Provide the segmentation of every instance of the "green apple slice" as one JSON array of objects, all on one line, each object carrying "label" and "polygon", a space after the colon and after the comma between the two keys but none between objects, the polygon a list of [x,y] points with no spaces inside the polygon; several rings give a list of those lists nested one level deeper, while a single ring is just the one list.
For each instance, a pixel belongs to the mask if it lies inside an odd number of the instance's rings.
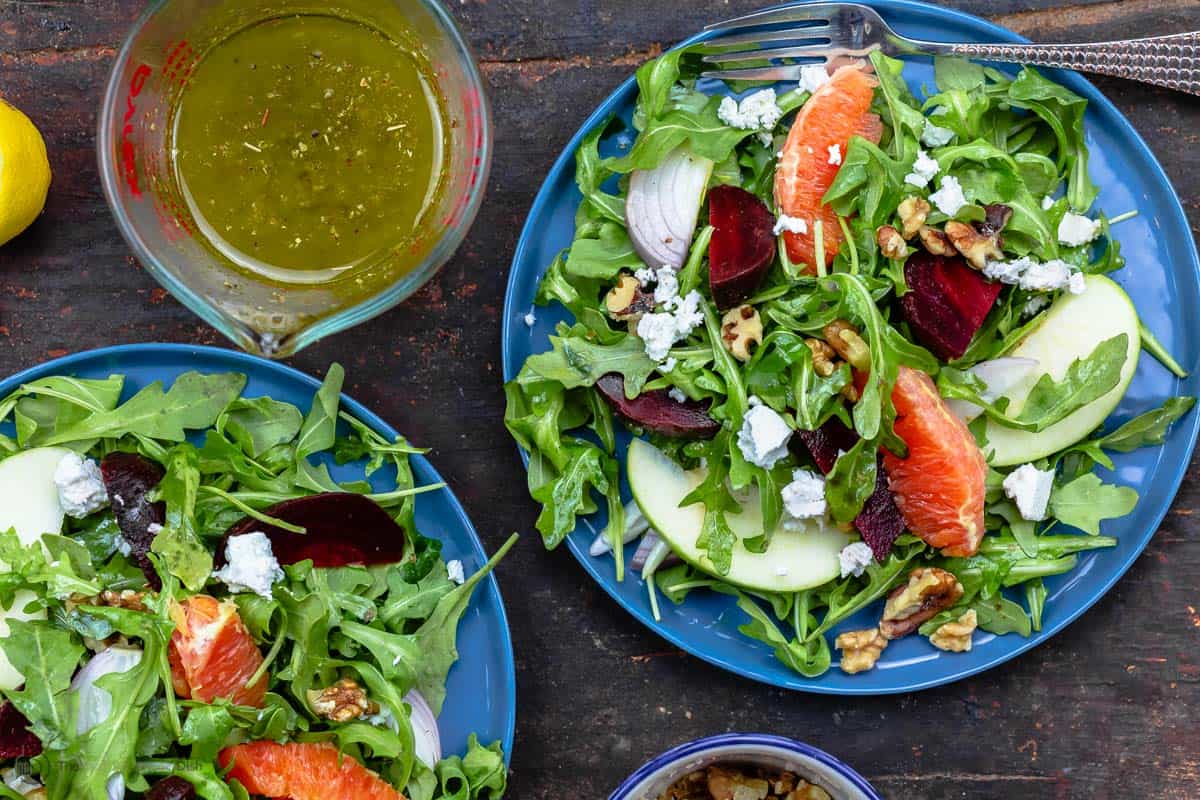
[{"label": "green apple slice", "polygon": [[728,514],[728,523],[740,540],[734,549],[730,571],[725,575],[718,575],[703,549],[697,546],[705,512],[702,503],[680,508],[679,502],[706,478],[704,468],[686,472],[658,449],[642,440],[634,440],[628,450],[627,473],[634,499],[651,525],[679,556],[692,565],[731,584],[752,590],[770,592],[793,592],[821,585],[840,575],[839,553],[852,539],[834,528],[809,525],[807,530],[791,531],[780,525],[774,532],[768,549],[763,553],[751,553],[740,542],[762,534],[762,520],[757,492],[752,490],[745,499],[741,514]]},{"label": "green apple slice", "polygon": [[1009,400],[1008,413],[1014,417],[1020,413],[1031,390],[1041,376],[1048,373],[1056,380],[1061,380],[1072,363],[1091,354],[1099,344],[1123,333],[1127,335],[1127,353],[1118,384],[1110,392],[1042,431],[1036,433],[1005,427],[991,420],[987,422],[985,450],[992,465],[1001,467],[1027,463],[1055,453],[1083,439],[1101,425],[1125,395],[1138,363],[1141,346],[1138,316],[1130,298],[1114,281],[1102,276],[1086,276],[1086,290],[1078,295],[1065,294],[1057,300],[1047,313],[1043,322],[1008,354],[1012,357],[1034,359],[1040,366],[1003,395]]}]

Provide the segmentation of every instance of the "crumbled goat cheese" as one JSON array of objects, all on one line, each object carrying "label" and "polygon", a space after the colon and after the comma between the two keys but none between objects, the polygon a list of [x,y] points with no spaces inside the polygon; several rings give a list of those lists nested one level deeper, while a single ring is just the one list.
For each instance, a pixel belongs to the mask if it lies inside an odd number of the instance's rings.
[{"label": "crumbled goat cheese", "polygon": [[687,402],[688,396],[677,387],[672,387],[668,393],[670,398],[680,404]]},{"label": "crumbled goat cheese", "polygon": [[1101,223],[1085,216],[1069,212],[1064,215],[1060,222],[1057,231],[1058,240],[1063,244],[1074,247],[1089,243],[1097,237],[1100,231]]},{"label": "crumbled goat cheese", "polygon": [[647,286],[655,281],[655,270],[648,267],[644,267],[639,269],[634,273],[634,277],[639,281],[641,288],[646,288]]},{"label": "crumbled goat cheese", "polygon": [[808,222],[802,218],[792,217],[785,214],[779,216],[773,229],[774,236],[780,236],[784,231],[799,235],[804,235],[808,233]]},{"label": "crumbled goat cheese", "polygon": [[1048,195],[1043,198],[1041,202],[1041,206],[1043,210],[1048,210],[1053,207],[1056,201],[1050,196]]},{"label": "crumbled goat cheese", "polygon": [[954,217],[962,207],[968,204],[958,179],[953,176],[947,175],[942,178],[939,190],[931,195],[929,199],[940,211],[950,217]]},{"label": "crumbled goat cheese", "polygon": [[846,546],[839,552],[840,575],[843,579],[849,576],[860,577],[873,561],[873,552],[866,543],[859,541]]},{"label": "crumbled goat cheese", "polygon": [[461,586],[465,581],[465,577],[464,566],[460,560],[452,560],[446,563],[448,579]]},{"label": "crumbled goat cheese", "polygon": [[831,165],[842,165],[841,145],[836,143],[827,147],[828,155],[828,163]]},{"label": "crumbled goat cheese", "polygon": [[263,532],[252,532],[231,537],[227,540],[225,552],[226,565],[213,573],[214,577],[225,583],[231,592],[252,592],[267,599],[271,598],[273,584],[283,579],[284,573],[273,553],[269,539]]},{"label": "crumbled goat cheese", "polygon": [[743,98],[740,102],[731,97],[725,96],[719,105],[718,112],[719,119],[731,127],[741,130],[752,130],[770,132],[775,128],[782,116],[782,111],[777,104],[775,91],[771,89],[764,89]]},{"label": "crumbled goat cheese", "polygon": [[921,143],[929,147],[940,147],[949,143],[956,135],[952,130],[935,125],[931,120],[926,119],[924,127],[920,137]]},{"label": "crumbled goat cheese", "polygon": [[677,365],[677,358],[669,357],[659,365],[658,369],[660,373],[666,374],[674,370]]},{"label": "crumbled goat cheese", "polygon": [[655,304],[665,304],[678,296],[679,287],[676,270],[668,266],[664,266],[655,273],[656,287],[654,293]]},{"label": "crumbled goat cheese", "polygon": [[997,280],[1007,284],[1018,285],[1026,291],[1047,292],[1066,290],[1073,294],[1079,294],[1085,291],[1086,283],[1083,274],[1066,262],[1056,259],[1045,262],[1039,262],[1029,257],[1022,257],[1011,261],[987,261],[983,271],[985,276],[993,280]]},{"label": "crumbled goat cheese", "polygon": [[[681,298],[678,293],[679,286],[676,271],[667,265],[652,273],[652,279],[656,284],[654,295],[655,302],[663,307],[663,311],[644,315],[638,322],[637,334],[642,340],[647,354],[653,361],[662,362],[668,359],[669,352],[674,343],[684,338],[703,322],[703,313],[700,309],[702,298],[696,290]],[[644,278],[640,269],[636,276],[640,280]],[[675,367],[672,361],[668,372]]]},{"label": "crumbled goat cheese", "polygon": [[784,419],[768,406],[760,404],[751,406],[743,419],[738,435],[738,446],[746,460],[750,463],[768,470],[788,455],[788,445],[792,432]]},{"label": "crumbled goat cheese", "polygon": [[99,466],[94,460],[85,458],[74,452],[70,452],[60,460],[53,475],[53,479],[58,491],[60,504],[66,514],[74,518],[82,518],[108,505],[109,500]]},{"label": "crumbled goat cheese", "polygon": [[985,263],[983,274],[989,279],[1012,285],[1019,284],[1022,272],[1037,263],[1032,259],[1026,256],[1014,260],[1004,261],[989,260]]},{"label": "crumbled goat cheese", "polygon": [[905,182],[918,187],[925,187],[940,171],[940,164],[928,155],[925,150],[919,149],[913,165],[913,171],[906,175]]},{"label": "crumbled goat cheese", "polygon": [[1022,312],[1024,316],[1031,317],[1037,314],[1044,308],[1050,304],[1050,298],[1044,294],[1038,294],[1030,297],[1023,306]]},{"label": "crumbled goat cheese", "polygon": [[527,327],[533,327],[536,322],[536,314],[531,310],[523,317],[524,323]]},{"label": "crumbled goat cheese", "polygon": [[1012,472],[1003,480],[1003,488],[1006,496],[1015,502],[1022,517],[1030,521],[1040,521],[1045,519],[1055,473],[1051,470],[1044,471],[1038,469],[1031,464],[1025,464]]},{"label": "crumbled goat cheese", "polygon": [[637,324],[637,335],[642,339],[646,354],[653,360],[660,362],[667,358],[671,348],[676,341],[677,325],[674,315],[668,312],[644,314]]},{"label": "crumbled goat cheese", "polygon": [[801,69],[798,88],[805,91],[812,93],[816,91],[822,86],[829,82],[831,78],[826,68],[822,65],[805,65]]},{"label": "crumbled goat cheese", "polygon": [[782,488],[781,496],[787,516],[795,520],[803,520],[823,516],[827,508],[825,493],[825,481],[822,476],[809,470],[798,469],[793,471],[792,482]]}]

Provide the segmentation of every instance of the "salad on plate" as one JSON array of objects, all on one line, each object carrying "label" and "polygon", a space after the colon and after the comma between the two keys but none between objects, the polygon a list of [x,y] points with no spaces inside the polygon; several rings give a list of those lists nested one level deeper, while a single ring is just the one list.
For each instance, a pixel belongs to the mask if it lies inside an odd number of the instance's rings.
[{"label": "salad on plate", "polygon": [[[93,381],[64,375],[33,380],[0,401],[0,420],[12,434],[0,438],[0,797],[63,800],[112,800],[123,798],[233,800],[250,796],[316,798],[501,798],[507,771],[500,743],[482,744],[473,737],[465,754],[442,753],[436,720],[446,699],[446,676],[457,659],[457,628],[476,587],[513,544],[511,540],[479,572],[465,576],[462,562],[442,560],[441,542],[417,532],[414,511],[417,495],[442,486],[415,486],[408,456],[422,452],[401,438],[392,442],[338,407],[344,371],[334,364],[307,410],[266,397],[243,397],[246,375],[185,373],[168,388],[153,382],[122,403],[123,375]],[[361,479],[338,483],[329,472],[331,463],[357,465]]]},{"label": "salad on plate", "polygon": [[[609,515],[590,556],[614,559],[618,581],[638,571],[653,614],[702,590],[732,594],[746,618],[740,633],[765,643],[792,671],[816,678],[836,664],[848,674],[872,670],[891,641],[921,635],[942,652],[970,651],[977,631],[1025,636],[1041,629],[1047,579],[1074,570],[1081,552],[1115,545],[1100,523],[1127,515],[1139,500],[1136,489],[1105,482],[1112,454],[1163,443],[1171,423],[1190,412],[1195,397],[1164,397],[1115,430],[1104,424],[1123,398],[1144,350],[1181,378],[1185,373],[1142,323],[1128,295],[1108,276],[1125,266],[1113,228],[1136,211],[1110,217],[1098,208],[1084,133],[1085,100],[1028,66],[1012,75],[962,59],[935,59],[935,83],[916,96],[904,79],[904,62],[884,56],[804,69],[798,84],[761,88],[700,82],[702,46],[673,50],[638,69],[636,112],[589,132],[575,156],[580,196],[574,240],[543,275],[535,303],[563,305],[571,315],[507,385],[507,429],[529,456],[528,490],[543,507],[536,523],[547,547],[554,548],[603,502]],[[840,623],[865,609],[877,609],[875,626],[849,631]],[[635,435],[626,449],[619,426]]]}]

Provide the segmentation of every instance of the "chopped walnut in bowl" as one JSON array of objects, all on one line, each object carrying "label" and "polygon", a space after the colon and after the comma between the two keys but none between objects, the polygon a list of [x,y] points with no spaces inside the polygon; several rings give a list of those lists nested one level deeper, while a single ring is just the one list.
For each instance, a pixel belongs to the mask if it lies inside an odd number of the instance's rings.
[{"label": "chopped walnut in bowl", "polygon": [[658,800],[832,800],[831,793],[791,772],[776,770],[750,765],[717,764],[691,772],[679,779],[660,795]]}]

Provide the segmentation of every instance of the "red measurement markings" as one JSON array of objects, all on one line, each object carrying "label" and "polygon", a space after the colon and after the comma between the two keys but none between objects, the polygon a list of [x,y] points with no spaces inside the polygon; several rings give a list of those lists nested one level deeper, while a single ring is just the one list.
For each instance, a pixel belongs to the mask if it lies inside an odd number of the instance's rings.
[{"label": "red measurement markings", "polygon": [[134,70],[126,99],[126,109],[123,122],[121,148],[122,170],[125,181],[134,197],[140,199],[142,195],[139,183],[136,161],[136,153],[132,137],[134,130],[133,119],[137,112],[136,100],[145,87],[146,82],[153,70],[146,64],[141,64]]}]

